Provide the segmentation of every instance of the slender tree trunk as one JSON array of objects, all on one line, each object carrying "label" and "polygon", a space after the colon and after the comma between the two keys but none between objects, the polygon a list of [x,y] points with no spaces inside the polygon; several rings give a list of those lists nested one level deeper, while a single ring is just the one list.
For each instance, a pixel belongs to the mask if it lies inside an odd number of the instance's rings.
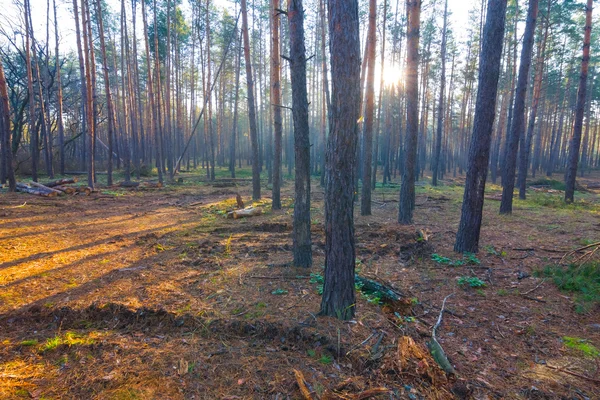
[{"label": "slender tree trunk", "polygon": [[442,136],[444,121],[444,106],[445,84],[446,79],[445,74],[446,69],[445,64],[446,59],[447,23],[447,19],[448,1],[446,0],[444,11],[444,18],[442,34],[441,55],[441,67],[440,90],[437,113],[438,118],[437,125],[437,135],[435,143],[435,153],[433,156],[432,181],[432,186],[437,186],[439,174],[441,153]]},{"label": "slender tree trunk", "polygon": [[307,88],[306,83],[306,60],[304,40],[304,13],[302,0],[288,0],[288,15],[290,38],[290,66],[292,90],[292,108],[294,127],[295,175],[295,195],[293,235],[294,266],[309,268],[312,264],[310,206],[310,149]]},{"label": "slender tree trunk", "polygon": [[483,207],[485,186],[488,170],[489,155],[495,115],[497,90],[501,62],[507,0],[488,1],[487,15],[483,35],[483,41],[479,64],[478,90],[476,103],[473,134],[471,142],[460,223],[454,248],[456,252],[478,252]]},{"label": "slender tree trunk", "polygon": [[405,153],[404,168],[400,193],[398,223],[406,225],[413,223],[413,213],[415,201],[415,174],[417,166],[417,149],[419,128],[418,119],[419,104],[418,85],[419,47],[419,39],[421,0],[407,0],[407,14],[408,18],[407,31],[406,99],[407,99],[407,126],[405,142]]},{"label": "slender tree trunk", "polygon": [[[322,83],[324,100],[322,110],[322,138],[323,146],[321,158],[321,173],[320,182],[321,186],[325,186],[326,163],[327,141],[327,134],[330,130],[331,116],[330,118],[331,107],[331,103],[329,87],[327,62],[326,41],[326,27],[325,4],[325,0],[319,0],[320,14],[319,18],[320,20],[321,45],[322,61]],[[327,116],[327,122],[324,121]]]},{"label": "slender tree trunk", "polygon": [[587,0],[586,17],[584,31],[583,54],[582,58],[579,85],[577,96],[577,102],[575,112],[575,117],[572,134],[570,141],[569,152],[565,177],[565,201],[571,204],[574,200],[575,185],[581,140],[584,113],[585,107],[587,80],[590,56],[590,46],[592,23],[592,8],[593,4],[592,0]]},{"label": "slender tree trunk", "polygon": [[525,118],[525,104],[532,53],[535,28],[538,10],[538,0],[530,0],[529,5],[521,55],[517,84],[514,103],[514,107],[507,151],[504,168],[505,168],[502,197],[500,208],[500,214],[508,214],[512,213],[513,192],[514,192],[517,156],[519,145],[520,136],[524,134]]},{"label": "slender tree trunk", "polygon": [[86,93],[86,109],[87,125],[89,129],[89,138],[87,147],[88,175],[88,187],[94,188],[95,178],[95,173],[94,169],[95,165],[95,154],[94,150],[95,134],[94,109],[93,105],[94,101],[92,93],[92,77],[91,60],[93,49],[93,44],[91,38],[88,34],[87,24],[90,21],[86,21],[86,0],[81,0],[82,26],[85,61]]},{"label": "slender tree trunk", "polygon": [[2,59],[0,56],[0,136],[2,152],[0,155],[1,168],[5,177],[8,179],[9,187],[9,192],[15,192],[16,184],[12,160],[11,141],[11,124],[9,99],[6,80],[3,67]]},{"label": "slender tree trunk", "polygon": [[[29,111],[29,122],[28,131],[30,138],[30,147],[32,163],[32,180],[37,183],[38,177],[38,173],[37,173],[39,158],[39,151],[38,136],[35,127],[35,96],[33,86],[33,80],[31,60],[31,39],[32,28],[29,23],[30,7],[29,0],[24,0],[24,15],[26,26],[26,47],[25,52],[26,60],[27,79]],[[74,0],[75,3],[78,0]]]},{"label": "slender tree trunk", "polygon": [[363,137],[362,178],[361,203],[361,215],[371,215],[371,199],[372,159],[373,137],[374,113],[374,93],[376,42],[376,9],[377,7],[376,0],[369,0],[369,19],[367,41],[368,39],[368,46],[367,59],[363,61],[368,64],[368,71],[366,79],[366,107],[365,112]]},{"label": "slender tree trunk", "polygon": [[257,126],[256,123],[256,110],[254,96],[254,82],[252,72],[252,67],[250,53],[250,47],[248,29],[247,4],[247,0],[241,0],[242,26],[244,46],[245,65],[246,71],[248,104],[250,135],[252,158],[252,173],[253,195],[253,200],[257,200],[261,199],[259,150]]},{"label": "slender tree trunk", "polygon": [[277,210],[281,209],[281,200],[280,196],[281,180],[282,137],[281,89],[281,67],[279,33],[280,21],[278,17],[279,13],[280,4],[279,0],[271,0],[271,24],[272,30],[271,53],[271,99],[273,111],[274,139],[274,149],[272,195],[272,209]]},{"label": "slender tree trunk", "polygon": [[56,73],[57,95],[57,123],[59,147],[59,173],[64,176],[65,170],[65,162],[64,139],[63,109],[63,96],[61,76],[61,70],[59,54],[59,45],[58,24],[56,8],[56,0],[53,0],[54,19],[55,37],[55,63]]},{"label": "slender tree trunk", "polygon": [[[236,145],[238,125],[239,92],[240,80],[241,60],[242,44],[242,38],[240,33],[239,43],[236,61],[236,78],[235,85],[234,106],[233,123],[231,137],[230,160],[230,165],[231,177],[235,179],[236,153]],[[281,164],[281,150],[279,153],[279,161]],[[275,197],[273,194],[273,204],[275,204]],[[281,148],[281,137],[280,139],[280,150]],[[238,153],[238,158],[240,155]]]}]

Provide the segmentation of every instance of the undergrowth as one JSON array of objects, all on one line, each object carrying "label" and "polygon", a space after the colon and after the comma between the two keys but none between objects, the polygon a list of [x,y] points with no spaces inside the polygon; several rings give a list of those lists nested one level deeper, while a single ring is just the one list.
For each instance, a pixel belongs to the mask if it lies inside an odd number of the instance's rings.
[{"label": "undergrowth", "polygon": [[574,293],[576,302],[576,311],[581,313],[589,311],[593,306],[600,303],[600,263],[596,262],[593,262],[581,265],[570,265],[567,267],[563,267],[556,265],[546,267],[536,274],[551,278],[560,290]]}]

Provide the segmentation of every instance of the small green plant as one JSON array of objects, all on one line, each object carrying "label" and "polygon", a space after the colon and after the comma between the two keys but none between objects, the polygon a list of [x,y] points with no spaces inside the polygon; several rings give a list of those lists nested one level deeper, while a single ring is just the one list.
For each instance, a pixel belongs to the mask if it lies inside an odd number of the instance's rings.
[{"label": "small green plant", "polygon": [[431,259],[439,264],[451,266],[475,265],[480,264],[480,260],[472,253],[463,253],[463,258],[461,259],[454,260],[448,257],[442,256],[436,253],[432,255]]},{"label": "small green plant", "polygon": [[283,295],[288,294],[288,290],[283,289],[279,288],[271,292],[271,294],[276,295]]},{"label": "small green plant", "polygon": [[313,284],[317,284],[316,290],[319,295],[322,295],[323,293],[324,278],[322,274],[320,273],[314,273],[314,272],[310,274],[310,278],[309,282]]},{"label": "small green plant", "polygon": [[34,339],[30,339],[32,340],[23,340],[20,344],[23,346],[28,346],[26,347],[35,346],[38,344],[38,341]]},{"label": "small green plant", "polygon": [[505,289],[499,289],[497,292],[498,295],[501,296],[506,296],[508,295],[508,291]]},{"label": "small green plant", "polygon": [[434,261],[440,264],[451,265],[453,265],[453,260],[447,257],[439,255],[440,254],[434,253],[431,258]]},{"label": "small green plant", "polygon": [[232,235],[230,235],[225,244],[225,248],[224,255],[227,257],[229,257],[231,253],[231,247]]},{"label": "small green plant", "polygon": [[463,257],[464,261],[469,265],[478,265],[480,264],[480,260],[472,253],[466,252]]},{"label": "small green plant", "polygon": [[463,276],[463,277],[458,278],[458,285],[462,287],[467,286],[471,287],[472,288],[479,288],[484,287],[487,285],[482,280],[476,277],[467,277]]},{"label": "small green plant", "polygon": [[575,349],[583,352],[586,356],[594,358],[600,358],[600,350],[597,348],[586,339],[574,337],[564,336],[563,341],[566,347]]},{"label": "small green plant", "polygon": [[327,365],[331,364],[333,361],[331,356],[323,354],[319,359],[319,362],[322,364]]},{"label": "small green plant", "polygon": [[62,340],[60,336],[55,336],[55,337],[47,339],[46,343],[41,347],[42,352],[53,350],[57,348],[61,343],[62,345]]},{"label": "small green plant", "polygon": [[600,303],[600,264],[596,262],[579,265],[571,265],[565,268],[557,265],[547,266],[544,270],[535,272],[535,275],[551,278],[560,290],[575,293],[576,307],[576,312],[586,312],[595,304]]},{"label": "small green plant", "polygon": [[316,351],[312,349],[308,349],[310,350],[307,350],[307,355],[310,357],[315,358],[316,356]]}]

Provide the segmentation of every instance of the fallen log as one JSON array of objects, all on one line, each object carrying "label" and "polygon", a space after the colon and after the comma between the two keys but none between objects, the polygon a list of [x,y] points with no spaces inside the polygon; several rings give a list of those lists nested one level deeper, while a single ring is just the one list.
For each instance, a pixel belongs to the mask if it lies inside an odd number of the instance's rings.
[{"label": "fallen log", "polygon": [[77,194],[84,194],[88,196],[92,193],[93,190],[89,187],[81,186],[75,188]]},{"label": "fallen log", "polygon": [[44,197],[56,197],[57,193],[56,192],[52,192],[44,191],[39,189],[35,189],[23,184],[17,184],[16,189],[19,192],[21,192]]},{"label": "fallen log", "polygon": [[61,195],[65,194],[63,192],[46,186],[37,182],[31,182],[30,185],[44,191],[56,193],[57,195]]},{"label": "fallen log", "polygon": [[355,284],[359,287],[361,291],[369,293],[373,293],[377,292],[381,297],[381,299],[393,302],[397,302],[401,301],[406,298],[405,296],[396,289],[373,280],[360,276],[357,273],[355,276]]},{"label": "fallen log", "polygon": [[66,178],[48,182],[44,183],[43,185],[49,188],[52,188],[58,186],[64,186],[62,185],[77,183],[79,178],[75,177],[73,178]]},{"label": "fallen log", "polygon": [[262,209],[260,208],[256,208],[252,206],[250,206],[243,209],[236,210],[228,212],[227,214],[227,218],[239,219],[240,218],[257,216],[262,214]]},{"label": "fallen log", "polygon": [[120,182],[119,185],[121,187],[137,187],[141,184],[139,182],[131,181],[122,181],[124,182]]},{"label": "fallen log", "polygon": [[77,189],[72,187],[66,186],[55,186],[54,189],[62,192],[66,194],[72,194],[76,193]]}]

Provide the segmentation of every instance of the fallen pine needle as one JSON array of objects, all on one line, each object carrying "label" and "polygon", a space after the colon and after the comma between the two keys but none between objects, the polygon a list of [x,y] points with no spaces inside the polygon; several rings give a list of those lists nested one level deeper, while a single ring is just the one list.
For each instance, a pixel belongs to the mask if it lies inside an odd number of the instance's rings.
[{"label": "fallen pine needle", "polygon": [[598,384],[600,384],[600,379],[595,379],[588,376],[583,375],[567,369],[554,366],[553,366],[546,364],[547,368],[555,370],[559,372],[563,372],[569,375],[592,382]]}]

